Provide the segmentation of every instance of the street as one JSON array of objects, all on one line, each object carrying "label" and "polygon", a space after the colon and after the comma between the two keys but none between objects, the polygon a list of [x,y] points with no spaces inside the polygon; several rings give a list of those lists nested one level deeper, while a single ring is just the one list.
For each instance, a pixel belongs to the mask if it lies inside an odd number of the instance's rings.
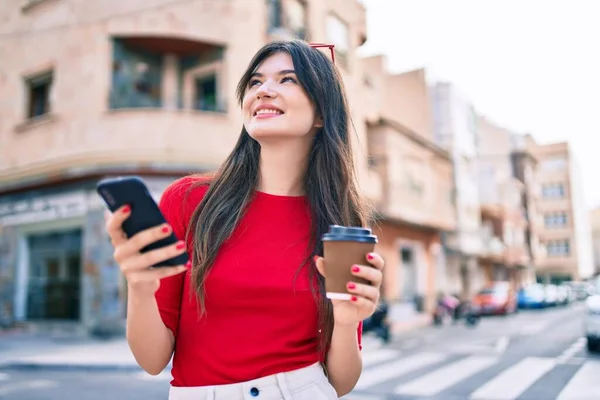
[{"label": "street", "polygon": [[[425,328],[398,336],[389,346],[382,346],[373,338],[366,336],[364,351],[364,370],[356,389],[345,398],[349,400],[388,400],[421,399],[454,400],[476,399],[481,400],[519,399],[542,400],[592,400],[600,397],[600,356],[586,353],[585,339],[581,337],[583,310],[581,303],[570,307],[533,311],[521,311],[517,315],[484,318],[479,326],[471,329],[461,324]],[[89,400],[122,399],[160,400],[167,397],[170,376],[167,372],[155,377],[132,371],[100,371],[26,369],[20,370],[0,369],[0,399],[13,400],[51,400],[68,398]]]}]

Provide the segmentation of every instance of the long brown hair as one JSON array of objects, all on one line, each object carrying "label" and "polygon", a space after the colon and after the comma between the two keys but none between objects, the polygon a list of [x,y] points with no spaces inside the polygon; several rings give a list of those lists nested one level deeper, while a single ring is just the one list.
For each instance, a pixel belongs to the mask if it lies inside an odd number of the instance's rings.
[{"label": "long brown hair", "polygon": [[[265,59],[278,52],[285,52],[291,56],[298,79],[322,119],[323,127],[316,133],[309,154],[308,166],[304,180],[304,188],[312,215],[311,238],[306,260],[299,268],[309,265],[312,282],[317,278],[318,286],[311,289],[319,306],[319,323],[320,331],[319,350],[323,356],[329,348],[333,329],[333,315],[331,302],[324,295],[324,280],[316,270],[312,257],[323,254],[321,238],[331,224],[350,226],[366,226],[368,219],[368,209],[360,195],[357,187],[349,129],[349,114],[345,93],[339,73],[323,53],[298,40],[271,42],[259,50],[252,60],[237,86],[237,97],[241,106],[251,75]],[[188,233],[193,239],[194,249],[192,273],[192,286],[197,296],[201,313],[204,313],[204,286],[206,278],[222,244],[228,239],[243,216],[257,186],[259,175],[260,146],[243,127],[235,148],[212,178],[208,189],[202,201],[194,211]]]}]

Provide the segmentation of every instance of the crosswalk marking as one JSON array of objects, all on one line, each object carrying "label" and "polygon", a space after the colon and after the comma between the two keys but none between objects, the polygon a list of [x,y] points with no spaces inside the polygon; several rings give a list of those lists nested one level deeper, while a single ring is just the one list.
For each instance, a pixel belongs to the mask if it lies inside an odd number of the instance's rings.
[{"label": "crosswalk marking", "polygon": [[563,389],[557,398],[557,400],[593,400],[598,399],[600,392],[600,361],[589,361],[582,366]]},{"label": "crosswalk marking", "polygon": [[474,392],[471,397],[472,400],[511,400],[515,399],[524,392],[527,388],[544,375],[556,365],[556,360],[549,358],[544,358],[530,357],[522,360],[518,363],[507,369],[483,386]]},{"label": "crosswalk marking", "polygon": [[425,352],[401,358],[396,361],[379,366],[374,367],[363,372],[355,388],[361,390],[377,384],[419,369],[425,367],[441,362],[446,359],[446,355],[439,353],[428,353]]},{"label": "crosswalk marking", "polygon": [[394,391],[398,394],[411,395],[432,396],[450,387],[497,362],[497,358],[489,356],[472,356],[452,363],[435,371],[404,384],[398,385]]},{"label": "crosswalk marking", "polygon": [[587,340],[585,337],[582,337],[577,340],[558,357],[557,362],[560,364],[568,363],[572,357],[584,348],[586,344]]},{"label": "crosswalk marking", "polygon": [[380,349],[376,351],[364,353],[362,357],[363,361],[363,368],[368,367],[374,364],[387,361],[398,358],[400,356],[400,352],[396,350],[389,349]]}]

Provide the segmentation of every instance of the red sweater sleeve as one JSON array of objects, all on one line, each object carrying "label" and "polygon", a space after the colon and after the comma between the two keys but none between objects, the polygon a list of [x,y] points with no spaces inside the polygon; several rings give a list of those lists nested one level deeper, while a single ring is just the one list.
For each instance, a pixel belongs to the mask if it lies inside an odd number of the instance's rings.
[{"label": "red sweater sleeve", "polygon": [[[173,182],[164,192],[159,203],[159,207],[165,218],[172,228],[177,238],[184,241],[188,224],[194,209],[201,200],[202,196],[198,196],[198,194],[204,195],[205,190],[201,188],[190,191],[191,186],[198,181],[198,178],[190,177],[186,177]],[[189,270],[184,273],[162,279],[159,288],[155,294],[155,296],[163,323],[172,331],[175,336],[177,335],[184,279],[189,278]],[[188,252],[191,259],[191,244],[187,243]]]}]

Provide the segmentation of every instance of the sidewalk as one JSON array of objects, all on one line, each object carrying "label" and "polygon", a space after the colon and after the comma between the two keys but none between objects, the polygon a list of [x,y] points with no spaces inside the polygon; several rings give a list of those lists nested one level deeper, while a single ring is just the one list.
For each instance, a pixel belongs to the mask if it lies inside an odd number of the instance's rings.
[{"label": "sidewalk", "polygon": [[410,319],[406,320],[394,321],[392,323],[392,334],[396,335],[423,328],[432,324],[432,320],[430,315],[419,314]]},{"label": "sidewalk", "polygon": [[[60,337],[41,334],[32,334],[25,332],[16,331],[12,332],[0,332],[0,368],[69,370],[70,369],[99,371],[106,370],[128,370],[137,371],[141,370],[134,358],[125,339],[121,337],[108,340],[97,340],[90,338],[79,338],[66,335]],[[413,318],[394,321],[392,330],[394,335],[398,335],[413,330],[421,328],[430,323],[430,317],[416,314]]]},{"label": "sidewalk", "polygon": [[41,335],[30,335],[26,333],[11,333],[0,335],[0,368],[35,369],[67,369],[90,370],[140,370],[129,348],[125,338],[117,338],[109,340],[95,340],[91,338],[82,339],[78,338],[71,340],[64,338],[45,337]]}]

